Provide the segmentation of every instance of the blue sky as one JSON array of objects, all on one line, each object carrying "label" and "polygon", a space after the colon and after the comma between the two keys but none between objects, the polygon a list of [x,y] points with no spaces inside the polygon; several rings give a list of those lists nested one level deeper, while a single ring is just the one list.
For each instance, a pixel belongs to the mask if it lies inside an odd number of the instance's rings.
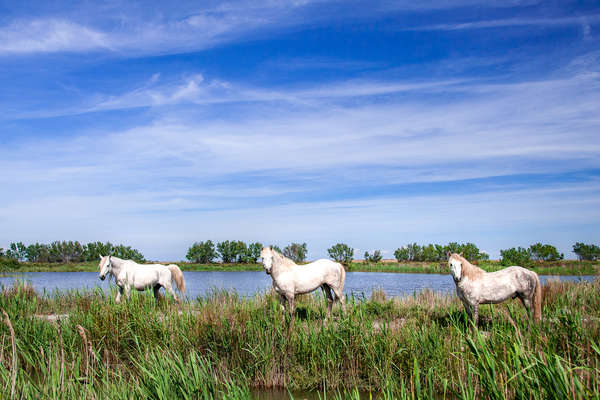
[{"label": "blue sky", "polygon": [[405,243],[473,242],[496,258],[500,249],[542,241],[554,244],[569,258],[574,241],[599,242],[600,238],[600,6],[597,2],[479,1],[292,1],[138,2],[117,0],[105,2],[0,2],[0,228],[0,248],[12,241],[105,240],[133,245],[151,259],[179,260],[193,241],[234,239],[284,245],[292,241],[308,243],[310,258],[324,257],[329,246],[344,241],[359,251],[382,249],[386,258]]}]

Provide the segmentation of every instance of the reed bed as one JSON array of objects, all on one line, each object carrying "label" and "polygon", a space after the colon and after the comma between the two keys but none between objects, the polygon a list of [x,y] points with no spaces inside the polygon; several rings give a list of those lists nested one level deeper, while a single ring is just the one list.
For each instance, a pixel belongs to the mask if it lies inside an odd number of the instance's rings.
[{"label": "reed bed", "polygon": [[194,301],[176,302],[166,298],[156,303],[149,293],[133,294],[129,301],[119,304],[99,291],[57,293],[53,296],[40,296],[23,282],[3,289],[0,298],[0,309],[4,311],[0,336],[0,398],[69,398],[246,399],[270,388],[320,392],[322,398],[356,399],[371,395],[376,398],[453,398],[476,399],[600,398],[600,280],[591,283],[566,283],[550,282],[544,286],[543,321],[529,326],[523,307],[516,302],[481,307],[480,327],[472,333],[462,307],[455,296],[442,296],[428,290],[406,298],[388,299],[382,291],[375,291],[369,300],[348,299],[347,313],[343,315],[335,308],[335,316],[326,321],[326,301],[321,295],[302,296],[297,305],[295,326],[288,331],[288,317],[280,310],[278,301],[271,292],[247,298],[220,290]]}]

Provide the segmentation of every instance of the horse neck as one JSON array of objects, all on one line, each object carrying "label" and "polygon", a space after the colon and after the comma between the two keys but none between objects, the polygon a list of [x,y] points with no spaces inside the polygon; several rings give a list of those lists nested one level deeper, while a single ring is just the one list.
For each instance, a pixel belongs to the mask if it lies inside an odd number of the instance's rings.
[{"label": "horse neck", "polygon": [[279,273],[283,271],[288,269],[295,264],[292,260],[288,259],[282,255],[277,253],[276,252],[273,258],[272,271],[273,272],[271,272],[275,279],[279,274]]},{"label": "horse neck", "polygon": [[111,257],[112,273],[115,277],[117,276],[123,267],[124,261],[126,260],[123,260],[117,257]]},{"label": "horse neck", "polygon": [[478,278],[486,272],[482,269],[472,264],[467,260],[463,258],[462,263],[462,275],[468,277],[472,280]]}]

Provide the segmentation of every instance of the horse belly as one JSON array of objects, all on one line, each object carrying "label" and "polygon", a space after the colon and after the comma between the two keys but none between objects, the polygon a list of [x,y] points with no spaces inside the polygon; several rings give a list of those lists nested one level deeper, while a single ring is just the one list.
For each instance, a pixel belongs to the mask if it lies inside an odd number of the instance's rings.
[{"label": "horse belly", "polygon": [[495,304],[500,303],[513,297],[516,293],[516,289],[514,285],[510,279],[504,279],[488,283],[481,285],[479,296],[481,304]]},{"label": "horse belly", "polygon": [[143,291],[147,289],[155,286],[158,282],[158,275],[156,272],[148,270],[149,271],[137,271],[134,277],[134,281],[133,285],[135,289],[139,291]]},{"label": "horse belly", "polygon": [[323,277],[319,275],[313,276],[300,275],[297,279],[295,283],[295,294],[302,294],[311,292],[315,290],[321,286],[324,282]]}]

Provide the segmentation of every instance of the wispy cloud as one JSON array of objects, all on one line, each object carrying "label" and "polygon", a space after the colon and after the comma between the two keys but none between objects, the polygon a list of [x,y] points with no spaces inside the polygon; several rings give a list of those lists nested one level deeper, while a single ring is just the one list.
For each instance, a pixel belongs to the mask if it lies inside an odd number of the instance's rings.
[{"label": "wispy cloud", "polygon": [[456,30],[479,29],[508,27],[529,26],[540,26],[553,27],[584,24],[584,36],[586,28],[589,35],[590,24],[594,24],[600,21],[600,14],[587,15],[583,20],[581,16],[565,16],[550,18],[545,18],[541,17],[535,18],[510,18],[490,20],[456,23],[450,23],[409,27],[402,30],[424,31],[443,30]]},{"label": "wispy cloud", "polygon": [[[347,21],[365,20],[392,13],[396,15],[409,15],[428,11],[470,7],[482,7],[481,2],[472,0],[414,2],[410,3],[380,2],[366,7],[362,1],[344,2],[334,0],[312,1],[277,2],[266,0],[250,2],[243,0],[216,3],[178,2],[167,12],[152,12],[153,8],[134,2],[116,2],[109,5],[98,5],[94,3],[83,3],[61,13],[40,14],[33,18],[19,15],[5,18],[9,23],[0,29],[0,55],[39,53],[106,51],[123,56],[150,54],[163,54],[202,50],[226,43],[245,40],[300,27],[310,28],[335,21]],[[581,23],[581,18],[568,16],[553,18],[519,18],[461,23],[441,24],[400,29],[417,30],[453,30],[528,25],[558,26]],[[499,2],[486,3],[488,8],[509,7],[520,7],[536,2],[524,1]],[[598,21],[598,15],[589,15],[584,18],[588,27]]]},{"label": "wispy cloud", "polygon": [[55,19],[36,19],[27,21],[17,21],[5,27],[0,27],[0,54],[5,53],[21,54],[26,53],[46,53],[67,51],[72,52],[95,50],[99,49],[112,50],[112,45],[110,37],[104,33],[78,24],[70,21]]}]

